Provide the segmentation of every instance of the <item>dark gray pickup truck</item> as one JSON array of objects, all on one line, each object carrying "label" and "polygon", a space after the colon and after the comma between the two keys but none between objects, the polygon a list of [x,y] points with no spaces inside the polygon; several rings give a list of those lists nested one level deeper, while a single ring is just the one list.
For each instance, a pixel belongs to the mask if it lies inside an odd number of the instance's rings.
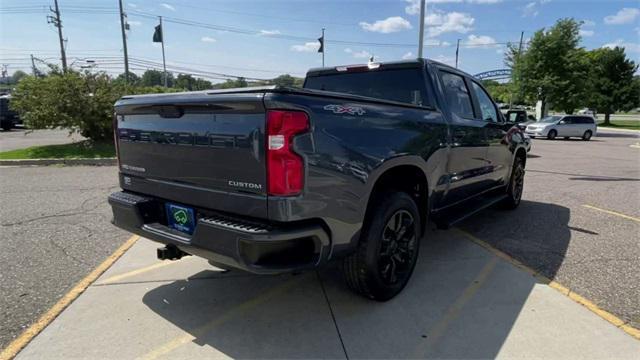
[{"label": "dark gray pickup truck", "polygon": [[444,228],[497,202],[508,208],[517,208],[522,194],[526,157],[522,131],[508,124],[478,80],[454,68],[427,59],[309,70],[303,88],[268,87],[122,97],[115,105],[115,133],[122,191],[109,196],[116,226],[166,245],[157,251],[160,259],[177,259],[188,254],[204,257],[216,266],[237,268],[263,274],[289,272],[318,267],[333,259],[342,259],[347,284],[354,290],[375,300],[387,300],[398,294],[407,283],[417,261],[419,245],[429,219]]}]

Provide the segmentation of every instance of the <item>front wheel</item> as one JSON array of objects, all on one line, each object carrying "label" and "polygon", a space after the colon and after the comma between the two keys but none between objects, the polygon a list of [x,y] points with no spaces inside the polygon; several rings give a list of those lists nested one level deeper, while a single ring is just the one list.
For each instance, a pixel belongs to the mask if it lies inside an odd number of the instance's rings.
[{"label": "front wheel", "polygon": [[588,141],[590,140],[592,136],[592,132],[589,130],[588,130],[583,134],[582,138],[584,141]]},{"label": "front wheel", "polygon": [[557,136],[557,131],[555,130],[550,130],[547,136],[548,139],[550,140],[554,140]]},{"label": "front wheel", "polygon": [[514,209],[518,207],[520,203],[523,192],[524,186],[524,180],[525,172],[524,163],[523,159],[518,157],[515,161],[511,177],[509,184],[507,188],[507,196],[502,202],[503,207],[507,209]]},{"label": "front wheel", "polygon": [[365,221],[358,246],[355,253],[344,259],[343,268],[346,281],[349,287],[356,292],[374,300],[383,301],[389,300],[398,294],[406,285],[411,276],[417,261],[420,239],[421,221],[416,203],[409,195],[403,192],[390,192],[380,197],[372,206],[372,210]]}]

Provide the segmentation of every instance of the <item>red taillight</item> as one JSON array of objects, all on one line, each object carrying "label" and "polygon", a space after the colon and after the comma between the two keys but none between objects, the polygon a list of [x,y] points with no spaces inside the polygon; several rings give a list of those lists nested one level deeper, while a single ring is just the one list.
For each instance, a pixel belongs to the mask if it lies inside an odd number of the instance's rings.
[{"label": "red taillight", "polygon": [[304,162],[302,158],[293,151],[293,136],[309,130],[309,120],[306,113],[298,111],[268,110],[267,115],[266,135],[267,137],[266,145],[267,157],[267,187],[269,195],[282,196],[286,196],[297,195],[302,191],[304,183]]}]

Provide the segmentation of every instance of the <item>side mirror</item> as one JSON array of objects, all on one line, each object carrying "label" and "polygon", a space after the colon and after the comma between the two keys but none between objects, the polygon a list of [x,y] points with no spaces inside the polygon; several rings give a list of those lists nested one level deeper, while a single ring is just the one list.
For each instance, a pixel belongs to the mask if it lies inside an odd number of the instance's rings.
[{"label": "side mirror", "polygon": [[562,120],[558,122],[559,125],[563,125],[567,123],[566,122],[565,120]]}]

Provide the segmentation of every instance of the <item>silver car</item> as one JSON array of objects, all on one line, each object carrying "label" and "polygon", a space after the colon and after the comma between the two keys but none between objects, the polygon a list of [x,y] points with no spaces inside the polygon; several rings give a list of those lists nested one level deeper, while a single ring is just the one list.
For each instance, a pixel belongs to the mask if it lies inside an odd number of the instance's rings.
[{"label": "silver car", "polygon": [[546,117],[535,123],[528,124],[525,131],[526,134],[533,138],[538,137],[545,137],[549,139],[554,139],[559,136],[567,139],[571,137],[579,137],[586,141],[590,140],[592,136],[596,135],[597,127],[594,117],[584,115],[555,115]]}]

